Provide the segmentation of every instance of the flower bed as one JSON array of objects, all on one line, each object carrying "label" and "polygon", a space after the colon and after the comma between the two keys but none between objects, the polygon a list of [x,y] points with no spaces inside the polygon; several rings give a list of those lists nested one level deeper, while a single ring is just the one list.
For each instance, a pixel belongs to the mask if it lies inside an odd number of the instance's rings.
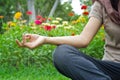
[{"label": "flower bed", "polygon": [[[33,50],[31,50],[27,48],[22,48],[18,47],[18,46],[15,41],[17,39],[21,40],[22,35],[25,33],[32,33],[39,34],[45,36],[70,36],[79,35],[84,27],[87,21],[88,21],[88,17],[85,13],[85,15],[78,16],[76,17],[72,12],[72,16],[69,14],[72,18],[72,19],[68,21],[64,21],[63,19],[58,17],[59,18],[43,18],[43,17],[39,15],[37,16],[35,21],[31,21],[23,20],[22,18],[22,14],[21,12],[17,12],[14,16],[14,17],[13,21],[9,21],[8,23],[3,23],[3,28],[7,31],[3,33],[5,34],[0,34],[0,63],[6,65],[12,65],[16,67],[17,67],[20,65],[24,65],[28,66],[32,65],[36,65],[40,66],[40,64],[43,65],[47,62],[51,62],[52,60],[52,53],[56,46],[52,45],[48,45],[48,44],[41,46]],[[83,52],[88,53],[88,55],[98,58],[101,58],[103,53],[103,48],[104,40],[103,29],[101,29],[95,38],[91,43],[89,47],[85,49],[82,49]],[[30,12],[28,12],[26,13],[30,16],[32,13]],[[49,21],[46,23],[47,19]],[[94,47],[95,46],[97,47]]]}]

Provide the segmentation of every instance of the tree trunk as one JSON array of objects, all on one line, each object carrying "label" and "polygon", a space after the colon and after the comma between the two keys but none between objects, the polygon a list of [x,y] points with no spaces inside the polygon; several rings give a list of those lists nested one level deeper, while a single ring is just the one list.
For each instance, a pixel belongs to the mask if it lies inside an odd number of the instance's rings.
[{"label": "tree trunk", "polygon": [[[60,0],[56,0],[52,8],[48,17],[52,17],[57,7],[59,2],[60,2]],[[47,22],[48,22],[48,21],[47,20]]]},{"label": "tree trunk", "polygon": [[33,14],[29,16],[29,20],[32,21],[30,20],[35,20],[36,18],[36,16],[34,4],[34,0],[27,0],[28,7],[28,11],[31,11],[32,13]]}]

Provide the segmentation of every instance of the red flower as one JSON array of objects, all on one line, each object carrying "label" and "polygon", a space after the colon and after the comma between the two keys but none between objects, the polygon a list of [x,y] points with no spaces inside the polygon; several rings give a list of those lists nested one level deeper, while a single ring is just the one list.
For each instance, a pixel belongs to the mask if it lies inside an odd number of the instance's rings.
[{"label": "red flower", "polygon": [[83,14],[83,15],[87,15],[85,16],[89,15],[89,12],[88,11],[84,11]]},{"label": "red flower", "polygon": [[43,23],[39,20],[35,20],[35,24],[38,25],[42,24]]},{"label": "red flower", "polygon": [[38,15],[37,17],[36,15],[36,19],[42,21],[40,22],[45,22],[46,20],[46,18],[41,17],[43,16]]},{"label": "red flower", "polygon": [[52,26],[53,29],[57,28],[55,27],[57,26]]},{"label": "red flower", "polygon": [[70,16],[74,16],[74,14],[75,13],[71,12],[67,15]]},{"label": "red flower", "polygon": [[38,19],[41,19],[43,17],[39,15],[35,17]]},{"label": "red flower", "polygon": [[87,6],[86,5],[82,5],[81,8],[82,9],[87,9]]},{"label": "red flower", "polygon": [[32,15],[32,12],[31,11],[27,11],[26,14],[28,15]]},{"label": "red flower", "polygon": [[46,20],[46,18],[41,18],[40,20],[43,22],[47,21]]},{"label": "red flower", "polygon": [[48,31],[52,30],[52,26],[47,25],[43,27],[44,29]]}]

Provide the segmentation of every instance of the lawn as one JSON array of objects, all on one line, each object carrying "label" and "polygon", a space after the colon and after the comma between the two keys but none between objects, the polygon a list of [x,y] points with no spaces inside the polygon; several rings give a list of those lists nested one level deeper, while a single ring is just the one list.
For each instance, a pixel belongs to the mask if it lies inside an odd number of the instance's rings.
[{"label": "lawn", "polygon": [[14,67],[10,66],[6,67],[0,66],[0,80],[71,80],[67,78],[62,75],[58,72],[57,71],[51,63],[49,65],[48,62],[45,66],[37,67],[33,66],[29,67],[31,66],[27,67],[20,67],[17,69]]}]

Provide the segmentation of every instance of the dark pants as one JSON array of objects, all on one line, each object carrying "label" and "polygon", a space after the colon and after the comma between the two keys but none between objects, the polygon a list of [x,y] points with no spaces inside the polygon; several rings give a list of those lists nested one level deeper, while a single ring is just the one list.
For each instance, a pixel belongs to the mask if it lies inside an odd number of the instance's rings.
[{"label": "dark pants", "polygon": [[[120,70],[120,64],[119,63],[119,67],[116,62],[115,64],[113,62],[109,62],[105,61],[97,60],[82,53],[80,51],[73,47],[68,45],[61,45],[59,46],[58,46],[54,52],[53,56],[54,64],[57,69],[59,72],[67,77],[71,78],[73,80],[120,80],[120,72],[119,74]],[[117,73],[115,70],[118,70],[119,68],[119,70]],[[116,65],[118,66],[113,67],[113,65]],[[116,69],[114,70],[110,70],[112,69]]]}]

